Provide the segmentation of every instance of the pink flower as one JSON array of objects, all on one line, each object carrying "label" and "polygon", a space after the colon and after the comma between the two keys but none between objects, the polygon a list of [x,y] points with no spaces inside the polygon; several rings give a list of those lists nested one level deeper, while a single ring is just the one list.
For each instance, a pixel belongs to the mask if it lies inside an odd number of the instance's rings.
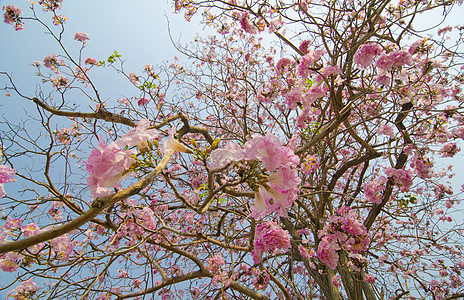
[{"label": "pink flower", "polygon": [[38,3],[42,5],[44,11],[54,11],[58,9],[61,9],[63,0],[38,0]]},{"label": "pink flower", "polygon": [[147,141],[155,139],[159,137],[159,133],[155,128],[149,129],[150,125],[150,121],[143,119],[139,121],[137,126],[118,139],[117,144],[120,147],[124,147],[126,146],[131,147],[136,146],[140,149],[144,149],[148,148]]},{"label": "pink flower", "polygon": [[50,55],[44,58],[44,66],[50,69],[56,73],[60,73],[59,72],[58,68],[65,65],[65,62],[63,60],[59,60],[57,56],[54,54],[50,54]]},{"label": "pink flower", "polygon": [[56,134],[56,139],[61,143],[67,145],[69,145],[71,142],[69,131],[69,128],[62,128],[62,129],[57,131]]},{"label": "pink flower", "polygon": [[286,95],[285,99],[285,103],[286,103],[289,109],[293,109],[293,110],[297,109],[297,104],[302,104],[305,96],[304,92],[305,90],[301,87],[293,87],[290,92]]},{"label": "pink flower", "polygon": [[302,41],[299,47],[299,50],[304,54],[308,53],[308,47],[313,43],[309,40],[305,40],[303,41]]},{"label": "pink flower", "polygon": [[86,40],[89,40],[88,34],[83,32],[77,32],[74,37],[75,40],[85,43]]},{"label": "pink flower", "polygon": [[143,97],[139,99],[137,103],[138,103],[138,106],[143,106],[149,103],[151,101],[148,99]]},{"label": "pink flower", "polygon": [[18,286],[13,290],[8,293],[9,297],[15,297],[12,299],[17,300],[30,299],[34,298],[33,295],[40,289],[32,280],[32,278],[27,279],[29,280],[24,281]]},{"label": "pink flower", "polygon": [[182,152],[189,153],[190,151],[182,144],[178,141],[176,140],[174,136],[177,130],[174,126],[172,126],[169,134],[165,141],[163,143],[161,147],[162,153],[166,153],[170,150],[172,150],[176,152]]},{"label": "pink flower", "polygon": [[89,57],[85,60],[85,64],[91,65],[95,65],[98,66],[99,64],[97,60],[93,58]]},{"label": "pink flower", "polygon": [[69,79],[62,75],[58,75],[60,76],[56,76],[52,78],[51,77],[51,82],[54,87],[58,89],[60,89],[69,85],[71,81]]},{"label": "pink flower", "polygon": [[298,72],[301,77],[306,78],[307,78],[310,72],[309,68],[315,64],[320,58],[324,52],[325,51],[319,50],[311,50],[300,59],[300,63],[298,67]]},{"label": "pink flower", "polygon": [[449,143],[445,145],[438,151],[442,154],[442,157],[453,157],[456,153],[460,151],[461,149],[462,148],[458,147],[456,143]]},{"label": "pink flower", "polygon": [[389,71],[390,70],[394,67],[398,68],[398,67],[406,65],[411,65],[413,64],[413,60],[412,56],[408,51],[404,50],[397,50],[399,51],[394,51],[390,53],[380,56],[376,63],[376,66],[381,69],[385,71]]},{"label": "pink flower", "polygon": [[341,287],[341,283],[339,279],[340,279],[338,275],[334,276],[332,278],[332,283],[335,287],[339,288]]},{"label": "pink flower", "polygon": [[358,66],[361,69],[365,69],[370,66],[373,62],[375,57],[381,54],[383,50],[380,44],[374,43],[370,43],[360,46],[354,57],[354,61]]},{"label": "pink flower", "polygon": [[238,162],[244,158],[244,152],[241,147],[237,144],[230,142],[223,148],[217,149],[211,152],[210,157],[213,162],[209,165],[213,169],[217,169],[225,167],[228,164],[232,162]]},{"label": "pink flower", "polygon": [[4,21],[5,23],[13,25],[16,31],[20,31],[23,30],[24,26],[20,14],[22,14],[22,12],[20,8],[16,6],[12,5],[8,5],[3,7],[3,10],[5,10],[4,17]]},{"label": "pink flower", "polygon": [[415,171],[418,176],[423,179],[431,178],[433,175],[433,170],[432,172],[433,166],[434,164],[429,159],[418,154],[417,154],[413,156],[410,166],[415,169]]},{"label": "pink flower", "polygon": [[315,256],[315,254],[314,250],[310,249],[307,248],[300,244],[298,247],[298,248],[300,255],[304,257],[309,260]]},{"label": "pink flower", "polygon": [[388,177],[392,177],[395,184],[401,187],[400,191],[402,192],[406,192],[409,190],[413,183],[412,172],[409,170],[398,169],[392,168],[388,168],[385,172],[385,173]]},{"label": "pink flower", "polygon": [[337,243],[331,241],[328,237],[324,237],[320,242],[318,246],[318,248],[317,255],[320,260],[329,267],[333,269],[336,269],[338,263],[339,257],[336,251],[340,249],[340,248],[337,244]]},{"label": "pink flower", "polygon": [[[138,76],[133,72],[129,74],[129,80],[135,85],[139,85],[140,83]],[[140,104],[139,105],[140,107]]]},{"label": "pink flower", "polygon": [[207,270],[212,273],[216,273],[221,271],[221,266],[225,265],[225,261],[222,255],[221,254],[217,254],[210,257],[207,262]]},{"label": "pink flower", "polygon": [[268,272],[265,269],[263,272],[259,272],[261,273],[257,276],[253,278],[252,283],[257,290],[262,290],[266,289],[268,285],[270,280],[270,276]]},{"label": "pink flower", "polygon": [[246,32],[250,34],[256,34],[257,32],[257,28],[251,22],[249,18],[249,13],[244,12],[241,16],[239,22],[241,26],[242,29]]},{"label": "pink flower", "polygon": [[299,159],[290,148],[282,146],[280,141],[277,137],[269,133],[264,136],[256,135],[252,139],[244,144],[245,158],[247,160],[252,160],[256,159],[262,162],[266,169],[270,171],[274,171],[280,166],[288,165],[289,166],[295,166],[299,163]]},{"label": "pink flower", "polygon": [[377,133],[386,135],[390,137],[392,139],[394,138],[395,134],[392,127],[391,126],[384,124],[382,124],[378,127],[377,132]]},{"label": "pink flower", "polygon": [[0,183],[7,183],[14,182],[14,178],[16,171],[8,166],[4,165],[0,165]]},{"label": "pink flower", "polygon": [[86,168],[89,173],[89,177],[87,180],[91,193],[94,198],[110,195],[111,193],[110,187],[120,187],[120,182],[124,179],[123,174],[132,164],[132,159],[127,151],[122,151],[115,142],[111,142],[108,146],[105,142],[101,136],[99,138],[99,145],[98,149],[93,149],[86,163]]},{"label": "pink flower", "polygon": [[372,284],[376,283],[375,282],[375,278],[374,276],[369,274],[365,274],[364,278],[364,282]]},{"label": "pink flower", "polygon": [[255,232],[254,249],[252,252],[253,259],[255,263],[260,263],[262,254],[269,251],[275,254],[283,250],[287,250],[291,247],[290,240],[290,236],[287,231],[283,230],[277,223],[271,221],[267,221],[257,225]]},{"label": "pink flower", "polygon": [[282,58],[277,62],[275,71],[277,75],[279,75],[283,73],[285,67],[287,66],[295,63],[292,59],[286,58]]},{"label": "pink flower", "polygon": [[15,252],[9,252],[0,257],[0,268],[5,272],[12,272],[16,271],[19,267],[19,265],[22,261],[24,257],[24,256]]},{"label": "pink flower", "polygon": [[381,176],[380,177],[374,180],[372,180],[368,182],[363,185],[364,193],[364,195],[368,201],[378,204],[380,204],[382,200],[381,197],[380,192],[384,189],[384,185],[387,181],[387,177]]}]

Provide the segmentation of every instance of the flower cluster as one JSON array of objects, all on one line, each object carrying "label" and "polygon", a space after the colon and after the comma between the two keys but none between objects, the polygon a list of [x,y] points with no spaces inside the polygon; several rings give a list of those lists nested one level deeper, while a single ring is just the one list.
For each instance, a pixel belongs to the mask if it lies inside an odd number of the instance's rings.
[{"label": "flower cluster", "polygon": [[349,257],[359,262],[364,262],[361,253],[366,251],[370,242],[370,238],[366,228],[358,219],[358,215],[349,207],[342,207],[336,211],[336,214],[329,217],[323,229],[317,234],[321,240],[318,245],[317,256],[322,262],[334,270],[337,266],[339,258],[337,251],[343,249],[347,251]]},{"label": "flower cluster", "polygon": [[88,34],[83,32],[77,32],[74,37],[75,40],[85,43],[87,39],[88,41],[89,39]]},{"label": "flower cluster", "polygon": [[27,279],[29,280],[24,281],[18,286],[13,290],[8,293],[8,296],[13,298],[15,300],[31,299],[35,298],[34,295],[40,288],[32,281],[32,278]]},{"label": "flower cluster", "polygon": [[4,21],[5,23],[13,25],[16,31],[20,31],[23,30],[24,26],[20,14],[22,14],[22,12],[20,8],[16,6],[12,5],[8,5],[3,7],[3,10],[5,10],[4,17]]},{"label": "flower cluster", "polygon": [[250,34],[255,34],[257,33],[257,29],[250,20],[249,18],[249,14],[247,13],[243,13],[240,18],[239,22],[241,26],[242,29],[246,32]]},{"label": "flower cluster", "polygon": [[393,67],[397,68],[406,65],[411,65],[413,64],[413,60],[412,56],[408,51],[404,50],[397,50],[399,51],[394,51],[384,55],[380,56],[376,63],[376,66],[381,69],[385,71],[390,71]]},{"label": "flower cluster", "polygon": [[123,180],[123,172],[127,170],[132,164],[132,159],[130,156],[128,151],[124,151],[113,141],[108,146],[100,135],[99,140],[99,145],[98,149],[94,149],[91,153],[86,163],[86,168],[89,173],[89,177],[87,180],[91,193],[94,198],[110,195],[111,191],[110,188],[113,187],[121,188],[120,182]]},{"label": "flower cluster", "polygon": [[135,128],[132,129],[120,138],[118,139],[117,144],[119,147],[123,147],[127,146],[130,147],[137,146],[141,150],[147,149],[148,145],[147,141],[155,139],[159,137],[158,131],[154,128],[150,129],[150,122],[146,119],[142,119]]},{"label": "flower cluster", "polygon": [[58,9],[61,9],[63,0],[39,0],[38,3],[41,4],[44,11],[54,11]]},{"label": "flower cluster", "polygon": [[64,66],[65,64],[64,60],[59,60],[57,56],[54,54],[50,54],[50,55],[44,58],[44,66],[48,68],[58,74],[59,72],[58,68],[61,66]]},{"label": "flower cluster", "polygon": [[13,179],[16,172],[15,170],[5,165],[0,165],[0,199],[5,195],[6,195],[3,185],[5,183],[9,183],[14,181],[14,179]]},{"label": "flower cluster", "polygon": [[354,61],[360,69],[365,69],[373,64],[374,58],[382,54],[383,50],[381,45],[376,43],[370,43],[360,46],[354,57]]},{"label": "flower cluster", "polygon": [[241,160],[253,161],[256,160],[260,161],[268,171],[273,172],[267,179],[267,183],[260,184],[255,194],[255,205],[252,209],[251,218],[259,219],[268,214],[275,212],[280,216],[287,216],[286,209],[291,206],[297,195],[299,185],[301,180],[298,176],[297,171],[293,169],[300,161],[291,148],[282,145],[279,139],[270,133],[264,136],[256,135],[249,141],[244,144],[243,149],[238,145],[230,142],[226,147],[214,150],[211,154],[213,168],[222,168],[232,162],[237,162]]},{"label": "flower cluster", "polygon": [[256,226],[254,244],[254,249],[251,254],[255,263],[257,264],[261,262],[261,257],[264,252],[270,252],[274,254],[281,252],[283,250],[288,250],[291,246],[289,233],[281,228],[277,223],[270,221],[265,222],[261,223]]}]

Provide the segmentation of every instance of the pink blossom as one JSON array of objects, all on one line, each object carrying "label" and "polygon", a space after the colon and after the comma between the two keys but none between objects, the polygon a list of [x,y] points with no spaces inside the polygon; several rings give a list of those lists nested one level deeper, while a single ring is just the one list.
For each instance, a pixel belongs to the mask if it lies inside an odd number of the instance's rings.
[{"label": "pink blossom", "polygon": [[285,99],[285,103],[286,103],[289,109],[293,109],[293,110],[297,109],[297,104],[298,104],[302,105],[305,94],[304,93],[304,89],[301,87],[293,87],[290,92],[286,95]]},{"label": "pink blossom", "polygon": [[456,145],[458,144],[454,143],[449,143],[445,145],[438,151],[442,154],[442,157],[454,157],[455,154],[461,150],[461,148]]},{"label": "pink blossom", "polygon": [[163,143],[161,147],[162,153],[166,153],[171,150],[177,152],[181,152],[188,153],[191,151],[190,150],[178,141],[175,137],[175,135],[177,131],[176,127],[172,126],[170,130],[170,132],[168,136]]},{"label": "pink blossom", "polygon": [[309,155],[311,156],[307,156],[302,162],[302,172],[305,174],[310,174],[316,171],[319,166],[319,162],[317,156],[313,155]]},{"label": "pink blossom", "polygon": [[232,162],[238,162],[244,158],[244,152],[239,145],[235,143],[229,142],[225,147],[213,150],[210,155],[212,162],[209,166],[213,169],[217,169],[225,167],[228,164]]},{"label": "pink blossom", "polygon": [[0,268],[5,272],[12,272],[16,271],[19,267],[19,265],[22,261],[24,258],[24,256],[15,252],[9,252],[1,256],[0,261]]},{"label": "pink blossom", "polygon": [[280,166],[286,165],[293,166],[297,165],[299,163],[299,159],[290,148],[282,146],[280,141],[277,137],[272,134],[267,133],[265,136],[255,135],[252,140],[246,142],[244,146],[245,156],[245,160],[251,160],[256,159],[262,162],[266,169],[270,171],[274,171]]},{"label": "pink blossom", "polygon": [[54,25],[56,26],[61,25],[65,23],[67,19],[67,16],[65,15],[54,15],[52,19]]},{"label": "pink blossom", "polygon": [[308,53],[308,50],[309,46],[313,43],[309,40],[306,40],[302,41],[299,47],[299,50],[304,54]]},{"label": "pink blossom", "polygon": [[301,58],[300,61],[298,68],[298,72],[301,77],[306,78],[307,78],[310,72],[309,68],[315,64],[320,58],[324,52],[323,50],[311,50]]},{"label": "pink blossom", "polygon": [[4,165],[0,165],[0,183],[8,183],[16,181],[13,179],[15,175],[16,171],[8,166]]},{"label": "pink blossom", "polygon": [[117,144],[120,147],[124,147],[126,146],[131,147],[136,146],[140,149],[144,149],[148,148],[147,140],[148,141],[155,139],[159,137],[158,131],[154,128],[149,129],[150,125],[150,121],[146,119],[141,119],[136,127],[132,129],[120,138],[118,139]]},{"label": "pink blossom", "polygon": [[253,278],[252,283],[257,290],[262,290],[266,289],[268,285],[270,280],[270,276],[268,272],[265,269],[263,272],[259,272],[261,273],[257,276]]},{"label": "pink blossom", "polygon": [[372,65],[375,57],[381,54],[383,50],[380,44],[376,43],[370,43],[360,46],[354,57],[354,61],[358,66],[361,69],[365,69],[371,65]]},{"label": "pink blossom", "polygon": [[376,63],[376,66],[381,69],[385,71],[389,71],[390,70],[394,67],[398,68],[398,67],[406,65],[411,65],[413,64],[413,60],[412,56],[408,51],[404,50],[397,50],[399,51],[394,51],[387,54],[380,56]]},{"label": "pink blossom", "polygon": [[38,3],[42,5],[44,11],[54,11],[58,9],[61,9],[63,0],[38,0]]},{"label": "pink blossom", "polygon": [[77,32],[74,37],[75,40],[85,43],[86,40],[89,40],[88,34],[83,32]]},{"label": "pink blossom", "polygon": [[336,251],[340,249],[340,248],[337,244],[331,241],[328,237],[324,237],[320,242],[318,246],[318,248],[317,255],[320,260],[329,267],[333,269],[336,269],[338,263],[339,257]]},{"label": "pink blossom", "polygon": [[[133,72],[129,74],[129,80],[135,85],[139,85],[140,83],[139,77]],[[140,104],[139,105],[140,107]]]},{"label": "pink blossom", "polygon": [[3,7],[3,10],[5,10],[4,17],[4,21],[5,23],[13,25],[16,31],[20,31],[23,30],[24,26],[22,20],[23,19],[19,16],[22,14],[21,8],[18,7],[14,5],[8,5]]},{"label": "pink blossom", "polygon": [[50,244],[51,248],[55,254],[59,256],[63,261],[67,261],[68,260],[71,253],[73,252],[74,248],[74,243],[70,240],[68,235],[66,234],[61,236],[60,236],[50,240]]},{"label": "pink blossom", "polygon": [[387,182],[387,178],[383,176],[380,176],[379,178],[372,180],[368,182],[363,185],[364,195],[368,201],[372,202],[373,203],[380,204],[382,200],[381,197],[380,192],[384,189],[383,185]]},{"label": "pink blossom", "polygon": [[37,234],[41,231],[37,224],[33,223],[30,223],[21,227],[21,231],[24,236],[27,237]]},{"label": "pink blossom", "polygon": [[390,137],[392,139],[394,138],[395,134],[392,127],[386,124],[382,124],[378,127],[377,132],[377,133],[386,135]]},{"label": "pink blossom", "polygon": [[40,289],[32,280],[32,278],[27,279],[29,280],[24,281],[18,286],[13,290],[8,293],[9,297],[13,297],[14,300],[17,300],[32,299],[34,294]]},{"label": "pink blossom", "polygon": [[120,188],[120,183],[123,179],[123,173],[132,165],[132,159],[127,151],[122,151],[118,145],[112,141],[108,146],[100,135],[99,140],[99,145],[98,149],[93,149],[86,163],[86,168],[89,173],[89,177],[87,181],[91,193],[94,198],[110,195],[112,191],[108,188],[115,187]]},{"label": "pink blossom", "polygon": [[139,107],[140,106],[143,106],[149,103],[151,101],[148,99],[143,97],[139,99],[137,103]]},{"label": "pink blossom", "polygon": [[256,34],[257,32],[257,28],[251,22],[249,18],[249,13],[244,12],[241,16],[239,22],[241,26],[242,29],[246,32],[250,34]]},{"label": "pink blossom", "polygon": [[91,65],[95,65],[98,66],[99,64],[97,60],[93,58],[89,57],[85,60],[85,64]]},{"label": "pink blossom", "polygon": [[267,221],[257,225],[255,230],[254,249],[252,252],[252,256],[255,263],[260,263],[262,254],[269,251],[273,254],[289,249],[291,247],[290,240],[290,236],[287,231],[283,230],[277,223],[271,221]]},{"label": "pink blossom", "polygon": [[411,160],[411,164],[410,165],[415,171],[418,176],[423,179],[431,178],[433,176],[432,169],[434,164],[429,159],[418,154],[415,154]]},{"label": "pink blossom", "polygon": [[314,250],[310,249],[307,248],[300,244],[298,247],[298,248],[300,255],[309,260],[315,256],[315,254]]},{"label": "pink blossom", "polygon": [[400,190],[402,192],[406,192],[409,190],[413,183],[412,172],[409,170],[398,169],[392,168],[388,168],[385,172],[385,174],[389,177],[393,178],[394,183],[399,186],[401,187]]},{"label": "pink blossom", "polygon": [[279,75],[283,73],[284,69],[286,66],[291,65],[295,63],[292,59],[286,58],[282,58],[277,62],[275,71],[277,75]]},{"label": "pink blossom", "polygon": [[69,85],[71,81],[63,75],[58,75],[60,76],[56,76],[52,78],[51,77],[51,82],[54,87],[58,89],[60,89]]},{"label": "pink blossom", "polygon": [[366,274],[365,276],[364,274],[364,282],[372,284],[376,283],[375,282],[375,278],[374,276],[370,274]]},{"label": "pink blossom", "polygon": [[62,128],[56,132],[56,138],[60,144],[61,143],[67,145],[69,145],[71,142],[69,131],[69,128]]},{"label": "pink blossom", "polygon": [[341,284],[340,279],[338,275],[336,275],[332,277],[332,283],[335,287],[340,288],[341,286]]},{"label": "pink blossom", "polygon": [[50,55],[44,58],[44,66],[50,69],[56,73],[60,73],[59,72],[58,68],[65,65],[65,62],[63,60],[59,60],[57,56],[54,54],[50,54]]},{"label": "pink blossom", "polygon": [[225,265],[225,261],[222,255],[221,254],[217,254],[210,257],[207,262],[207,267],[208,271],[212,273],[216,273],[220,271],[221,266]]}]

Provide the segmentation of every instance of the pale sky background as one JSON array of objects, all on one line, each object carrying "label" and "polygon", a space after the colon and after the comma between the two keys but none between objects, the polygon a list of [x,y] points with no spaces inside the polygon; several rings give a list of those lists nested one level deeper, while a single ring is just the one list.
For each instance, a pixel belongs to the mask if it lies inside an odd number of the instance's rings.
[{"label": "pale sky background", "polygon": [[[140,73],[145,64],[159,65],[166,61],[172,61],[175,55],[179,56],[172,44],[168,32],[168,17],[173,38],[185,44],[193,39],[196,33],[205,34],[203,26],[199,25],[197,18],[188,23],[184,20],[183,14],[174,15],[173,0],[64,0],[63,9],[58,13],[68,15],[64,42],[70,51],[76,56],[81,43],[73,40],[74,34],[78,32],[86,32],[90,38],[83,57],[91,56],[99,60],[105,60],[116,49],[126,61],[125,68],[128,73],[133,72]],[[5,71],[11,73],[19,89],[29,96],[33,96],[39,81],[34,74],[35,69],[28,65],[35,60],[42,60],[51,53],[61,54],[57,45],[50,36],[44,35],[44,29],[37,24],[26,22],[24,31],[16,32],[11,25],[3,24],[3,10],[1,14],[0,35],[1,44],[0,51],[0,71]],[[118,98],[125,94],[131,96],[130,92],[124,91],[111,77],[107,78],[97,77],[95,81],[103,99]],[[24,101],[13,95],[8,98],[0,92],[0,117],[4,115],[11,117],[16,113],[24,119],[24,112],[18,108],[16,101]],[[23,10],[23,15],[31,15],[29,8],[30,4],[25,0],[0,0],[0,7],[10,4],[20,6]],[[456,8],[449,20],[450,24],[464,23],[464,6]],[[426,27],[439,18],[440,13],[424,15],[420,17],[422,24]],[[459,178],[464,178],[464,167],[462,173],[456,166],[455,171]],[[5,298],[6,292],[0,292],[0,300]],[[36,11],[42,14],[40,6],[36,4]],[[0,277],[6,278],[6,274],[0,270]],[[47,13],[45,20],[50,20],[51,16]],[[0,79],[0,85],[5,83]]]}]

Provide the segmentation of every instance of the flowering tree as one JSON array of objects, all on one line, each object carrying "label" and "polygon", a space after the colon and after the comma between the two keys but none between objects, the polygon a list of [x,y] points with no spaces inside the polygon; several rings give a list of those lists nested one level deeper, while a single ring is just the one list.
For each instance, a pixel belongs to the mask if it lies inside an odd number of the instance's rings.
[{"label": "flowering tree", "polygon": [[[456,4],[452,1],[325,1],[175,0],[174,9],[189,21],[197,12],[218,35],[201,37],[178,50],[194,62],[186,65],[176,60],[170,65],[146,65],[143,71],[126,72],[121,54],[116,51],[103,61],[88,56],[85,48],[90,35],[78,31],[73,38],[82,46],[77,56],[71,56],[63,40],[66,17],[60,14],[61,0],[43,0],[31,6],[29,17],[17,6],[4,6],[4,21],[18,30],[27,30],[27,22],[40,22],[62,50],[33,63],[43,86],[35,95],[26,95],[15,86],[15,78],[2,71],[3,92],[36,108],[28,123],[3,122],[1,137],[0,193],[3,216],[0,237],[0,268],[15,275],[5,288],[13,299],[149,299],[455,299],[463,296],[463,229],[459,193],[452,193],[452,168],[440,166],[441,158],[455,157],[460,150],[458,143],[464,136],[464,108],[461,43],[464,26],[439,26]],[[131,97],[104,100],[92,78],[107,68],[126,78],[139,92]],[[443,18],[432,23],[426,35],[415,27],[418,14],[440,9]],[[52,26],[37,16],[38,5],[51,16]],[[86,106],[74,102],[77,97],[87,99]]]}]

